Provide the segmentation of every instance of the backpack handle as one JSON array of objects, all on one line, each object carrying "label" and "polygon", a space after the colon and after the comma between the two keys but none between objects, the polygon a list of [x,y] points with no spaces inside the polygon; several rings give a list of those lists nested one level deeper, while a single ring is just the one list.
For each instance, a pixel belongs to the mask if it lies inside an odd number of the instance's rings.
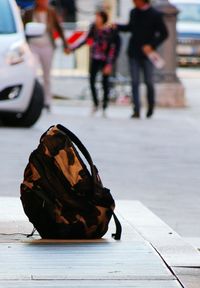
[{"label": "backpack handle", "polygon": [[59,123],[56,127],[67,135],[72,141],[79,149],[89,164],[91,169],[92,176],[94,181],[94,184],[98,184],[100,180],[97,176],[97,170],[89,153],[85,146],[83,144],[75,134],[65,127],[60,124]]}]

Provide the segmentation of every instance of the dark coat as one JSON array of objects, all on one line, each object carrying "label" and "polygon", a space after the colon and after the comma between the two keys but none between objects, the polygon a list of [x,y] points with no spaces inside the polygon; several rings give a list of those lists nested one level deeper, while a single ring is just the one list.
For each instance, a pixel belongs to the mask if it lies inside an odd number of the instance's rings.
[{"label": "dark coat", "polygon": [[161,13],[152,7],[146,10],[135,8],[131,11],[130,16],[129,23],[126,25],[118,25],[119,31],[126,32],[131,32],[131,37],[129,43],[128,49],[128,53],[129,57],[134,58],[142,58],[146,56],[144,54],[141,48],[145,45],[151,45],[155,50],[168,36],[168,32]]}]

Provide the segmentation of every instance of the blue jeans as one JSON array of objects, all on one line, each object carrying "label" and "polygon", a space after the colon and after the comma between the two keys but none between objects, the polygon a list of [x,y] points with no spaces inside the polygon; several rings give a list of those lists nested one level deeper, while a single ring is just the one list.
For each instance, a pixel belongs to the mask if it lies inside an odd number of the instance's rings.
[{"label": "blue jeans", "polygon": [[141,104],[140,102],[140,98],[139,87],[141,82],[140,78],[142,70],[144,77],[144,81],[147,87],[147,94],[148,108],[153,110],[155,105],[155,93],[153,77],[153,64],[147,59],[141,59],[129,58],[130,68],[131,77],[132,83],[132,93],[134,108],[135,113],[140,113]]}]

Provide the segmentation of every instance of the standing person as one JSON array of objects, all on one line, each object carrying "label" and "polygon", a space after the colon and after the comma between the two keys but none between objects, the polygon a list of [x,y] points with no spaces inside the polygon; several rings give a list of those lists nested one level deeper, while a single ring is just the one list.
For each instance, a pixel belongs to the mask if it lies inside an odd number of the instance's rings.
[{"label": "standing person", "polygon": [[132,35],[129,42],[128,50],[128,54],[130,66],[130,70],[132,81],[132,88],[134,108],[134,112],[131,118],[140,118],[140,110],[141,108],[139,91],[140,77],[140,72],[142,71],[144,76],[144,80],[147,87],[148,110],[146,115],[148,119],[153,115],[155,104],[155,92],[153,78],[153,65],[147,56],[151,53],[168,37],[168,32],[163,20],[162,14],[153,8],[150,4],[150,0],[133,0],[135,7],[130,14],[130,19],[128,25],[117,25],[119,31],[126,32],[130,32]]},{"label": "standing person", "polygon": [[76,22],[76,14],[77,10],[76,5],[76,0],[60,0],[61,5],[62,9],[62,13],[64,22]]},{"label": "standing person", "polygon": [[95,23],[91,27],[85,38],[77,45],[71,47],[71,52],[83,45],[89,41],[91,42],[90,63],[90,84],[93,100],[93,104],[94,104],[92,112],[96,113],[99,107],[99,101],[95,84],[96,84],[96,79],[98,72],[102,72],[102,84],[104,93],[103,104],[103,113],[105,116],[105,111],[108,105],[109,97],[109,78],[112,72],[114,63],[117,57],[117,43],[118,35],[116,30],[111,27],[107,25],[108,21],[108,14],[104,11],[97,11],[95,19]]},{"label": "standing person", "polygon": [[57,12],[62,20],[62,22],[67,22],[72,23],[76,22],[77,18],[76,15],[77,11],[76,0],[50,0],[51,5],[54,6]]},{"label": "standing person", "polygon": [[45,100],[45,108],[50,111],[52,96],[51,92],[50,79],[50,75],[55,45],[54,36],[54,32],[57,31],[62,40],[64,49],[65,51],[67,48],[67,44],[64,35],[63,31],[58,21],[56,13],[53,8],[48,5],[49,0],[37,0],[34,8],[25,12],[23,19],[25,24],[29,22],[35,22],[44,23],[47,27],[44,35],[39,37],[31,38],[29,42],[32,52],[37,55],[42,67],[43,73],[44,84]]}]

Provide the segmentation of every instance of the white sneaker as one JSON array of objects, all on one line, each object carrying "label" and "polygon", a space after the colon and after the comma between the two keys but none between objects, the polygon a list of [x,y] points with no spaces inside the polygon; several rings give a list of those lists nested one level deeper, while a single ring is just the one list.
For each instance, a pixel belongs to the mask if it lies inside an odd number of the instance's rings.
[{"label": "white sneaker", "polygon": [[107,118],[107,115],[106,110],[103,110],[102,112],[102,116],[103,118]]}]

